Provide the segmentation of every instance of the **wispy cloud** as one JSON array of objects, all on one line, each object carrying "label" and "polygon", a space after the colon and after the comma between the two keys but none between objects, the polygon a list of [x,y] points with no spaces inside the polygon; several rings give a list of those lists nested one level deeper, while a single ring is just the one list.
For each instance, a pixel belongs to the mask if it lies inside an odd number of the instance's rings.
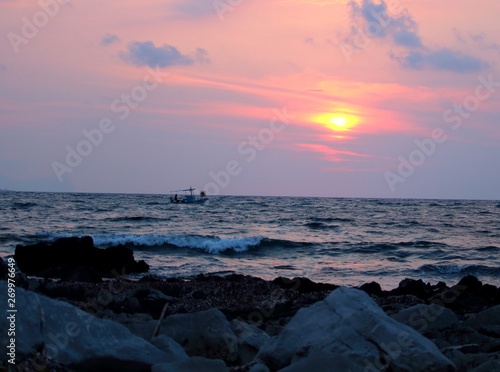
[{"label": "wispy cloud", "polygon": [[354,158],[365,157],[372,157],[372,155],[364,154],[348,151],[335,149],[329,146],[321,144],[301,143],[303,144],[297,144],[296,148],[300,150],[305,151],[315,152],[321,154],[322,158],[330,162],[344,162],[350,160]]},{"label": "wispy cloud", "polygon": [[183,17],[192,18],[197,18],[209,16],[217,16],[215,5],[216,1],[212,0],[178,0],[173,6],[176,15]]},{"label": "wispy cloud", "polygon": [[489,67],[488,63],[480,59],[461,52],[446,48],[442,48],[435,50],[409,50],[403,55],[397,55],[393,54],[393,59],[397,61],[400,65],[406,68],[420,70],[429,68],[436,70],[442,70],[456,72],[477,72],[485,70]]},{"label": "wispy cloud", "polygon": [[[454,72],[477,72],[489,68],[490,64],[481,59],[462,52],[445,47],[437,48],[425,45],[418,32],[419,28],[418,24],[407,10],[399,9],[397,13],[392,13],[384,0],[377,2],[373,0],[363,0],[359,3],[353,0],[348,3],[350,10],[353,26],[344,41],[351,45],[355,44],[352,41],[359,37],[360,30],[364,30],[368,37],[385,41],[390,43],[392,47],[397,48],[397,52],[392,51],[389,56],[402,67],[417,70],[429,69]],[[465,42],[465,38],[459,30],[454,29],[455,36],[460,42]],[[475,35],[473,39],[477,41],[483,41],[481,35]]]},{"label": "wispy cloud", "polygon": [[129,44],[126,52],[120,54],[121,58],[127,63],[137,66],[164,67],[190,65],[197,63],[209,63],[208,53],[203,48],[198,48],[193,56],[183,54],[175,47],[170,45],[156,46],[150,41],[139,42],[138,40]]},{"label": "wispy cloud", "polygon": [[494,41],[490,41],[486,33],[482,32],[469,32],[464,34],[460,29],[454,28],[453,31],[455,37],[460,43],[465,44],[472,43],[479,46],[480,49],[484,50],[488,50],[495,51],[500,54],[500,43]]},{"label": "wispy cloud", "polygon": [[110,34],[106,34],[101,40],[101,45],[104,46],[109,46],[113,44],[117,43],[121,40],[120,39],[118,36]]}]

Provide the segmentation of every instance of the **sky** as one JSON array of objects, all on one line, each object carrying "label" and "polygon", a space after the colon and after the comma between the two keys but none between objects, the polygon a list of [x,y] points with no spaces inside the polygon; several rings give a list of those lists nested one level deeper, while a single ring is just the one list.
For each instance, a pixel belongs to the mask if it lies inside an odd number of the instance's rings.
[{"label": "sky", "polygon": [[500,22],[498,0],[381,1],[363,0],[107,0],[0,0],[0,189],[27,191],[139,193],[164,193],[191,186],[213,195],[260,195],[391,198],[500,199]]}]

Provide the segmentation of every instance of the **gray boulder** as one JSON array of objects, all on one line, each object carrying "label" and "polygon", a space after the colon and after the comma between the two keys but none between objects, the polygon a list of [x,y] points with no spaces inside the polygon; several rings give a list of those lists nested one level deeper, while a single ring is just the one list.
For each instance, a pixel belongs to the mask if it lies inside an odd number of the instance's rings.
[{"label": "gray boulder", "polygon": [[453,327],[458,324],[459,320],[453,311],[435,304],[427,305],[423,304],[419,304],[403,310],[391,317],[399,322],[407,325],[418,331],[419,333],[424,334],[428,332],[438,331]]},{"label": "gray boulder", "polygon": [[292,372],[315,371],[339,371],[346,372],[363,371],[366,366],[358,361],[352,361],[348,356],[340,355],[336,355],[332,353],[320,350],[317,350],[312,352],[306,357],[280,370],[279,372]]},{"label": "gray boulder", "polygon": [[178,361],[182,361],[188,359],[189,357],[182,347],[176,342],[171,338],[165,335],[160,335],[152,340],[152,344],[159,349],[163,351],[170,362]]},{"label": "gray boulder", "polygon": [[222,359],[229,362],[236,362],[238,358],[238,345],[237,338],[231,329],[227,320],[223,313],[214,308],[202,312],[183,314],[175,314],[168,317],[162,322],[159,334],[163,334],[169,336],[182,346],[189,356],[199,356],[214,359]]},{"label": "gray boulder", "polygon": [[[394,371],[446,371],[455,369],[453,363],[443,355],[431,341],[421,335],[413,329],[390,318],[383,311],[367,294],[360,290],[345,288],[339,288],[331,293],[324,301],[320,301],[309,307],[299,310],[277,338],[264,347],[258,357],[272,369],[280,369],[298,362],[310,356],[311,358],[306,365],[320,367],[327,369],[330,365],[328,353],[342,361],[349,360],[349,367],[353,370],[378,371],[388,369]],[[325,362],[314,363],[314,356],[321,356]]]},{"label": "gray boulder", "polygon": [[474,314],[469,314],[466,318],[463,323],[466,326],[473,327],[471,328],[478,329],[487,326],[496,326],[500,325],[500,305],[497,305],[481,312]]},{"label": "gray boulder", "polygon": [[247,323],[235,319],[230,322],[230,327],[236,336],[238,344],[238,355],[240,364],[246,365],[252,361],[264,345],[271,341],[271,337],[261,329]]},{"label": "gray boulder", "polygon": [[157,320],[153,320],[149,314],[128,314],[124,313],[118,314],[112,313],[109,317],[109,319],[118,323],[126,327],[129,331],[138,336],[144,339],[149,342],[153,337],[156,326],[158,322]]},{"label": "gray boulder", "polygon": [[192,357],[185,360],[169,363],[163,363],[152,366],[151,372],[191,372],[195,371],[206,372],[228,372],[229,370],[224,362],[225,361],[220,360],[203,358],[204,357]]},{"label": "gray boulder", "polygon": [[475,330],[474,328],[470,327],[458,326],[460,327],[445,330],[440,332],[438,337],[434,339],[435,344],[441,349],[452,347],[457,347],[462,353],[477,353],[478,351],[487,352],[494,352],[500,350],[500,340],[495,337],[489,337]]},{"label": "gray boulder", "polygon": [[[96,361],[100,360],[136,363],[143,365],[150,365],[168,361],[164,352],[155,347],[145,340],[134,335],[123,326],[110,320],[98,319],[65,302],[54,300],[20,288],[16,288],[16,303],[17,313],[15,313],[16,327],[16,356],[19,360],[33,351],[43,349],[46,358],[52,359],[64,365],[83,365],[90,360]],[[0,303],[7,303],[7,282],[0,282]],[[8,329],[8,319],[3,315],[0,319],[0,330]],[[5,361],[8,357],[6,353],[1,353],[0,360]]]}]

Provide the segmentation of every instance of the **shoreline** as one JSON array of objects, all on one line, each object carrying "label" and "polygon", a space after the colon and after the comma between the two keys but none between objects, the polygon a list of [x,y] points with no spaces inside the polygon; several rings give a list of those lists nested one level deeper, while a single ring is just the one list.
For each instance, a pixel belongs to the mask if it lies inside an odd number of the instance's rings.
[{"label": "shoreline", "polygon": [[[132,332],[148,340],[153,338],[155,327],[176,316],[189,316],[217,310],[228,324],[248,325],[254,332],[260,332],[268,338],[278,339],[282,332],[300,310],[314,307],[318,303],[323,302],[339,288],[347,288],[325,283],[316,283],[306,278],[277,278],[272,281],[238,274],[218,275],[198,275],[192,278],[160,278],[146,273],[139,280],[122,277],[109,278],[97,283],[67,281],[29,277],[17,274],[17,287],[69,304],[98,319],[105,319],[123,325]],[[451,316],[457,321],[438,332],[434,329],[422,333],[438,345],[450,333],[467,332],[460,324],[474,319],[487,311],[496,311],[500,315],[500,288],[479,282],[474,276],[468,276],[456,283],[440,283],[432,285],[419,280],[406,279],[396,288],[384,292],[376,282],[362,284],[357,288],[368,295],[389,317],[396,317],[404,312],[419,308],[419,314],[433,318],[433,327],[439,328],[439,324]],[[473,363],[461,357],[465,355],[486,360],[500,360],[500,334],[495,327],[488,331],[489,343],[483,351],[479,343],[473,353],[461,352],[471,345],[455,345],[461,356],[453,363]],[[244,363],[230,359],[223,359],[230,371],[248,371],[257,361]],[[44,360],[56,370],[73,370],[55,360]],[[27,368],[33,365],[33,355],[26,355],[18,362]],[[485,332],[479,327],[474,332],[483,337]]]},{"label": "shoreline", "polygon": [[[375,371],[400,370],[475,371],[491,370],[500,364],[500,288],[480,281],[470,274],[454,282],[425,283],[422,279],[404,279],[393,289],[383,290],[378,282],[360,283],[354,287],[315,282],[306,277],[264,279],[225,271],[223,275],[201,274],[190,277],[167,278],[151,275],[147,262],[135,260],[132,250],[121,245],[103,250],[95,247],[91,237],[59,239],[51,244],[41,243],[30,246],[18,246],[8,265],[0,261],[0,303],[8,304],[7,297],[14,298],[16,313],[10,318],[0,318],[0,329],[12,330],[17,338],[10,338],[10,349],[20,370],[88,371],[98,369],[129,371],[171,371],[202,370],[246,372],[321,370],[326,369]],[[4,355],[0,354],[1,367],[9,367]]]}]

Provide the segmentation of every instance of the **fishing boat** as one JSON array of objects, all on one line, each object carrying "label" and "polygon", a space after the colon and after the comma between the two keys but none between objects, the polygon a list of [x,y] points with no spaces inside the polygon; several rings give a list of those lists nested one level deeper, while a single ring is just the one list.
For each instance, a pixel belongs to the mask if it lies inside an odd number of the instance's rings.
[{"label": "fishing boat", "polygon": [[[171,191],[171,193],[175,193],[174,197],[170,197],[171,203],[178,204],[184,203],[185,204],[199,204],[203,203],[207,201],[206,195],[204,191],[200,191],[200,196],[195,196],[194,192],[196,189],[191,187],[187,189],[177,190]],[[182,192],[184,194],[179,197],[178,193]]]}]

